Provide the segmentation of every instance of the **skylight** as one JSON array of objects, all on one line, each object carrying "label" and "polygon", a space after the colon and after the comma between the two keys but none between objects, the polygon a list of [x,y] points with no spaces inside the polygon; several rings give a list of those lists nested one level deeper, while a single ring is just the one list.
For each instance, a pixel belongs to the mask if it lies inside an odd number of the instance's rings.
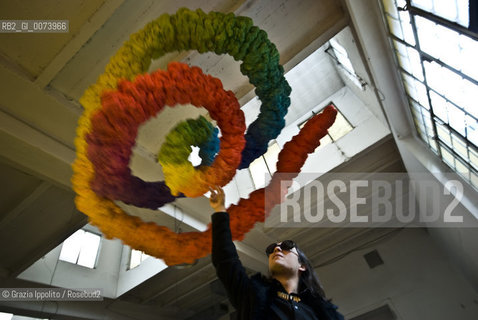
[{"label": "skylight", "polygon": [[101,237],[93,233],[85,231],[80,229],[73,234],[67,239],[63,243],[59,258],[60,260],[90,268],[94,268],[95,266],[97,256]]},{"label": "skylight", "polygon": [[141,264],[146,259],[152,257],[139,250],[132,249],[131,252],[129,266],[130,271],[132,269],[133,269]]},{"label": "skylight", "polygon": [[336,64],[345,71],[345,75],[358,87],[364,90],[366,83],[356,73],[351,61],[345,48],[338,43],[333,37],[329,42],[330,47],[325,51],[338,63]]},{"label": "skylight", "polygon": [[[250,172],[255,188],[258,189],[264,187],[276,171],[276,163],[278,159],[278,156],[281,150],[276,141],[270,144],[266,153],[252,162],[249,168]],[[334,124],[330,127],[326,136],[321,139],[321,143],[317,150],[331,143],[336,141],[351,131],[353,127],[340,111],[339,109]],[[311,117],[298,125],[298,129],[302,129],[309,119],[317,114],[317,113],[312,112]],[[321,109],[318,113],[322,112]]]},{"label": "skylight", "polygon": [[382,0],[385,16],[389,30],[389,36],[395,52],[405,90],[407,94],[412,115],[418,135],[446,164],[478,189],[478,110],[475,105],[478,94],[478,71],[475,60],[478,55],[478,36],[469,30],[468,1],[460,0],[416,0],[412,1],[396,0]]},{"label": "skylight", "polygon": [[[321,139],[321,143],[318,149],[328,144],[336,141],[350,132],[353,128],[349,121],[348,121],[336,106],[335,107],[337,110],[337,115],[333,125],[328,129],[328,133],[325,137]],[[299,125],[299,129],[302,129],[310,118],[305,121]],[[317,113],[313,113],[312,118]],[[319,114],[322,110],[318,112]]]}]

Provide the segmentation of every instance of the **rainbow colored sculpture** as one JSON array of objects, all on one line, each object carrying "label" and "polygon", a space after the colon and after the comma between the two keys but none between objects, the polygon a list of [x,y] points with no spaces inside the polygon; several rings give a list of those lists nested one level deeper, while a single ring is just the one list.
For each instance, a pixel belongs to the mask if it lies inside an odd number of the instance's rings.
[{"label": "rainbow colored sculpture", "polygon": [[[249,18],[214,12],[206,14],[200,10],[181,9],[174,15],[163,15],[132,36],[115,55],[95,84],[89,87],[80,100],[85,110],[79,121],[76,141],[77,157],[73,165],[74,174],[72,179],[78,209],[90,217],[90,222],[98,227],[108,237],[121,239],[130,246],[162,259],[169,265],[191,262],[208,254],[212,247],[210,230],[177,234],[166,227],[144,222],[138,217],[130,216],[112,201],[117,200],[140,207],[155,209],[182,196],[197,197],[207,192],[210,186],[227,184],[233,177],[237,168],[247,168],[252,161],[264,153],[270,140],[276,138],[285,124],[284,117],[290,104],[289,95],[291,90],[284,77],[277,50],[264,31],[254,26]],[[170,63],[168,70],[145,74],[152,59],[171,51],[192,49],[202,52],[212,51],[218,54],[228,53],[236,59],[242,61],[241,70],[256,87],[256,93],[262,103],[260,116],[246,129],[244,116],[233,93],[224,90],[220,80],[205,74],[198,68],[179,63]],[[222,137],[217,139],[217,130],[203,118],[182,122],[168,134],[158,156],[165,175],[165,182],[146,182],[131,174],[129,162],[139,126],[167,106],[186,103],[206,108],[221,129]],[[328,106],[323,113],[310,120],[297,136],[285,145],[279,156],[277,172],[299,172],[309,153],[313,152],[335,119],[336,110]],[[275,174],[267,190],[272,195],[265,198],[265,189],[255,190],[249,197],[228,208],[233,239],[242,239],[256,222],[265,220],[265,200],[269,201],[268,209],[281,202],[279,177]],[[195,169],[187,159],[193,145],[200,146],[202,165]]]}]

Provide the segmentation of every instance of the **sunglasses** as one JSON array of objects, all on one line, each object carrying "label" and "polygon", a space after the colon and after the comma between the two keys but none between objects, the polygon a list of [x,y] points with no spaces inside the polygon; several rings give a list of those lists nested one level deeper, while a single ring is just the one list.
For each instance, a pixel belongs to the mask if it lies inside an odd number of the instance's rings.
[{"label": "sunglasses", "polygon": [[295,253],[290,250],[296,247],[296,246],[295,242],[291,240],[285,240],[280,243],[273,243],[268,246],[265,251],[267,255],[268,256],[273,253],[276,247],[279,246],[282,251],[288,251],[293,253],[297,255],[299,255]]}]

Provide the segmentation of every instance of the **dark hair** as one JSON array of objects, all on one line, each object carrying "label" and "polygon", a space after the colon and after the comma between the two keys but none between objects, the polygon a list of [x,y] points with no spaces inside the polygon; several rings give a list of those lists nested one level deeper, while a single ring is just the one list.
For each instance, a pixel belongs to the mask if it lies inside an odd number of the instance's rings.
[{"label": "dark hair", "polygon": [[300,273],[299,286],[299,292],[303,290],[308,289],[314,294],[321,296],[324,299],[326,299],[325,293],[323,288],[318,277],[309,260],[306,256],[303,251],[301,251],[296,245],[296,249],[298,253],[299,262],[305,266],[305,270]]}]

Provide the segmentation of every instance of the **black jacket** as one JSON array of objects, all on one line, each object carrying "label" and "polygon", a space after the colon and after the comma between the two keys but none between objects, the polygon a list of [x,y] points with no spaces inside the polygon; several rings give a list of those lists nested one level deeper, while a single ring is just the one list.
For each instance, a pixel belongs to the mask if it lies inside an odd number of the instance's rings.
[{"label": "black jacket", "polygon": [[239,259],[236,249],[232,241],[229,223],[229,215],[225,212],[217,212],[212,215],[212,260],[218,276],[225,288],[231,303],[237,309],[238,319],[254,320],[279,319],[344,320],[343,316],[336,311],[337,307],[328,301],[306,290],[297,295],[301,298],[300,302],[282,299],[277,296],[277,291],[285,292],[281,284],[277,281],[257,274],[249,278]]}]

